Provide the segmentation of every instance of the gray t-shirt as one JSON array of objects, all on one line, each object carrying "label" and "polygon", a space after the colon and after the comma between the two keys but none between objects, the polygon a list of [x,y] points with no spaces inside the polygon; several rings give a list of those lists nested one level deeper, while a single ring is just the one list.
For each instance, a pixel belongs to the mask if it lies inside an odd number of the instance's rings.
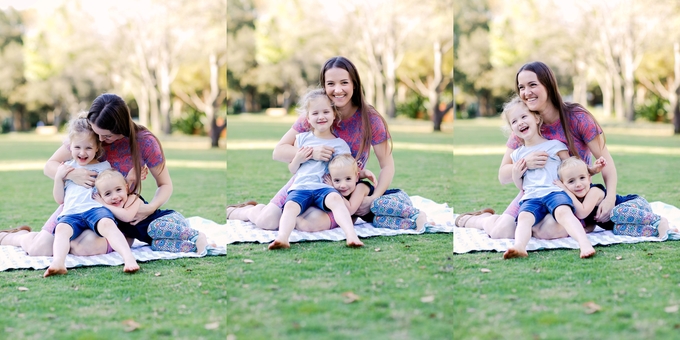
[{"label": "gray t-shirt", "polygon": [[523,187],[524,193],[522,200],[534,198],[539,198],[547,195],[553,192],[561,191],[563,190],[552,182],[558,178],[558,169],[561,163],[561,160],[557,153],[564,150],[568,150],[567,146],[563,143],[557,140],[549,140],[543,143],[529,147],[521,146],[512,152],[511,157],[514,163],[534,152],[539,151],[544,151],[548,153],[549,157],[544,168],[530,169],[526,171],[523,177]]},{"label": "gray t-shirt", "polygon": [[[313,190],[331,187],[323,182],[323,177],[328,171],[328,162],[311,159],[301,164],[296,172],[295,179],[288,191],[297,190]],[[305,132],[296,135],[296,144],[298,147],[307,146],[313,147],[323,145],[332,146],[334,149],[333,157],[340,154],[350,154],[351,152],[347,143],[342,138],[326,139],[318,138],[311,132]]]},{"label": "gray t-shirt", "polygon": [[[69,215],[82,213],[93,208],[102,207],[100,203],[96,202],[92,197],[94,188],[86,188],[76,184],[70,180],[66,180],[65,185],[65,190],[63,210],[59,216]],[[106,161],[94,164],[83,166],[78,165],[75,159],[64,163],[74,168],[82,168],[99,173],[104,170],[111,168],[110,162]]]}]

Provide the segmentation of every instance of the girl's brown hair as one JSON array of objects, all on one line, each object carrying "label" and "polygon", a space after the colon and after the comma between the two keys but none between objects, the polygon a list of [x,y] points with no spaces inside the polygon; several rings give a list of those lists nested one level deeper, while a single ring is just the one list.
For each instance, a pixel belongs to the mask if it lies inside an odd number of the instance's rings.
[{"label": "girl's brown hair", "polygon": [[338,68],[347,71],[353,84],[353,92],[351,97],[352,105],[358,107],[361,114],[362,123],[361,142],[357,155],[357,159],[362,155],[365,150],[370,150],[372,138],[372,128],[369,115],[374,114],[381,119],[385,127],[387,137],[390,141],[390,152],[392,149],[392,140],[389,132],[387,123],[383,117],[376,111],[374,107],[365,102],[363,91],[359,75],[357,70],[353,63],[346,58],[341,56],[336,56],[326,61],[321,69],[319,78],[321,87],[325,89],[325,75],[327,71],[333,68]]},{"label": "girl's brown hair", "polygon": [[[142,165],[140,159],[140,152],[137,140],[137,132],[149,130],[143,126],[137,125],[132,119],[129,108],[122,98],[114,94],[102,94],[95,99],[87,115],[89,122],[101,129],[109,130],[113,134],[120,134],[128,138],[135,176],[136,179],[130,191],[134,193],[141,193],[141,173]],[[156,139],[162,155],[164,153],[161,144],[155,135],[151,134]],[[161,164],[161,170],[165,165],[165,156]]]},{"label": "girl's brown hair", "polygon": [[534,61],[524,65],[517,71],[516,78],[516,92],[519,96],[519,91],[518,76],[523,71],[529,71],[535,73],[539,82],[546,88],[548,98],[554,107],[558,109],[560,122],[566,139],[568,148],[571,155],[575,156],[579,155],[574,144],[574,138],[571,129],[570,122],[572,110],[576,108],[581,110],[588,114],[593,120],[600,131],[601,127],[593,115],[584,107],[577,103],[568,103],[563,101],[559,92],[556,77],[550,68],[545,64],[539,61]]}]

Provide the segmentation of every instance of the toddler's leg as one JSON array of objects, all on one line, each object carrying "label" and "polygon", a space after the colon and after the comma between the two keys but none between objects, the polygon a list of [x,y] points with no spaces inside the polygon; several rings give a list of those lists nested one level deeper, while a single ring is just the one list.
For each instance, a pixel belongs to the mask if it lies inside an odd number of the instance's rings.
[{"label": "toddler's leg", "polygon": [[526,247],[531,237],[532,227],[535,222],[535,216],[531,213],[524,211],[519,214],[515,231],[515,241],[513,247],[511,247],[504,253],[503,258],[507,259],[523,257],[527,257],[528,255]]},{"label": "toddler's leg", "polygon": [[294,230],[297,216],[300,214],[301,208],[299,204],[293,201],[288,201],[284,206],[283,212],[279,224],[279,230],[276,238],[273,242],[269,244],[268,249],[273,250],[273,249],[290,248],[289,239],[291,233]]},{"label": "toddler's leg", "polygon": [[[632,200],[619,204],[613,208],[610,218],[616,224],[643,225],[655,225],[659,223],[661,216],[654,214],[648,202],[643,197],[639,197]],[[642,236],[640,235],[630,235],[633,236]]]},{"label": "toddler's leg", "polygon": [[327,195],[323,203],[332,211],[337,224],[339,225],[346,235],[346,245],[352,247],[360,247],[364,245],[359,239],[354,228],[354,224],[343,200],[339,193],[334,192]]},{"label": "toddler's leg", "polygon": [[54,275],[63,274],[67,274],[67,269],[65,265],[65,258],[69,251],[69,246],[70,238],[73,234],[73,229],[69,224],[63,223],[59,223],[55,228],[55,234],[53,246],[53,258],[52,262],[45,272],[43,276],[46,277]]},{"label": "toddler's leg", "polygon": [[97,224],[97,231],[108,240],[111,247],[123,257],[124,261],[124,272],[129,273],[136,273],[140,268],[136,261],[136,260],[125,237],[117,227],[114,221],[109,218],[102,218]]},{"label": "toddler's leg", "polygon": [[596,253],[588,238],[582,225],[573,213],[570,206],[566,205],[561,205],[554,210],[554,213],[556,221],[565,228],[568,234],[578,242],[580,249],[580,258],[587,258],[591,257]]},{"label": "toddler's leg", "polygon": [[152,239],[165,239],[190,240],[198,236],[199,232],[191,227],[186,219],[179,212],[174,212],[167,215],[160,217],[149,224],[147,231],[149,235]]}]

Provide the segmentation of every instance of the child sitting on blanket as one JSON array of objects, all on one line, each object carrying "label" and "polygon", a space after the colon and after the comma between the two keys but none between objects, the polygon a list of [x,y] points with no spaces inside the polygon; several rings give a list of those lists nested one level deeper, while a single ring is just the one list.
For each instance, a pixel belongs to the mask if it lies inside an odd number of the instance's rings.
[{"label": "child sitting on blanket", "polygon": [[374,188],[368,180],[359,180],[359,170],[356,160],[349,154],[335,156],[328,165],[331,184],[345,199],[345,203],[350,213],[379,228],[400,229],[414,229],[422,232],[428,219],[425,213],[414,207],[408,195],[400,189],[389,189],[383,195],[372,202],[369,213],[362,216],[354,215],[365,197],[372,195]]},{"label": "child sitting on blanket", "polygon": [[128,236],[150,244],[152,250],[156,251],[179,252],[196,252],[203,255],[208,245],[206,235],[190,227],[189,223],[180,213],[172,210],[157,210],[149,216],[135,225],[128,224],[137,213],[140,206],[145,203],[142,198],[133,193],[129,192],[129,186],[122,174],[114,169],[108,169],[99,174],[95,181],[95,186],[98,192],[95,199],[109,209],[120,222],[118,227]]},{"label": "child sitting on blanket", "polygon": [[[614,208],[610,216],[610,221],[603,223],[596,223],[604,229],[611,230],[616,235],[639,236],[656,236],[663,239],[669,230],[678,231],[669,227],[669,223],[667,219],[653,213],[652,209],[648,202],[642,197],[634,194],[623,196],[617,194]],[[585,226],[596,225],[594,217],[597,211],[598,206],[606,194],[605,187],[601,184],[591,184],[591,177],[586,164],[579,157],[570,157],[562,162],[558,170],[559,179],[553,183],[562,188],[571,198],[573,202],[576,216],[584,220]],[[600,162],[604,165],[604,159],[601,158]]]},{"label": "child sitting on blanket", "polygon": [[69,242],[77,237],[86,229],[90,229],[99,235],[107,239],[112,248],[122,256],[124,261],[124,272],[133,273],[140,269],[125,237],[118,228],[113,213],[92,198],[92,189],[77,185],[70,180],[66,180],[66,175],[76,168],[84,168],[91,171],[101,172],[111,167],[107,161],[99,162],[98,157],[102,150],[99,138],[93,131],[87,118],[82,115],[70,122],[68,135],[70,142],[71,160],[59,166],[54,178],[53,195],[56,202],[63,205],[63,209],[57,218],[57,224],[53,232],[55,236],[53,246],[53,258],[52,262],[45,272],[44,277],[60,274],[67,274],[65,260],[70,248]]},{"label": "child sitting on blanket", "polygon": [[324,183],[323,178],[327,171],[328,162],[313,160],[312,155],[314,146],[323,145],[333,146],[334,150],[333,156],[340,154],[350,154],[350,149],[347,143],[333,134],[332,127],[334,122],[340,117],[323,89],[316,89],[306,94],[302,99],[299,108],[300,114],[306,117],[312,131],[298,134],[295,139],[294,145],[299,148],[289,166],[289,170],[295,174],[295,179],[289,190],[280,220],[278,233],[276,239],[267,247],[271,249],[290,248],[289,237],[295,227],[297,216],[304,212],[309,206],[314,206],[325,211],[332,211],[336,222],[345,233],[347,246],[354,247],[363,246],[354,229],[353,222],[342,197],[334,188]]},{"label": "child sitting on blanket", "polygon": [[[528,256],[526,249],[527,244],[531,237],[532,226],[543,219],[548,213],[552,214],[557,222],[565,228],[568,234],[578,242],[580,249],[580,258],[587,258],[594,255],[595,251],[587,237],[585,231],[580,222],[574,215],[572,200],[561,188],[552,183],[557,177],[557,170],[562,160],[569,157],[567,146],[558,140],[548,140],[540,135],[540,129],[542,121],[540,114],[532,112],[527,107],[519,98],[515,98],[505,105],[503,113],[513,133],[522,140],[522,145],[511,154],[513,164],[512,175],[513,181],[518,188],[524,190],[524,194],[517,219],[517,227],[515,231],[515,244],[504,253],[503,258],[507,259]],[[528,169],[523,157],[537,151],[543,151],[549,154],[548,159],[544,168]]]}]

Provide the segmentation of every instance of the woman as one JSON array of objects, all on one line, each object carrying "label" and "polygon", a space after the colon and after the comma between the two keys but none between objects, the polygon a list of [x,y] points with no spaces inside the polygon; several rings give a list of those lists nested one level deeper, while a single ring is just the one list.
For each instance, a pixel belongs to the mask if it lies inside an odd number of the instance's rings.
[{"label": "woman", "polygon": [[[134,220],[129,223],[118,222],[118,227],[127,236],[134,235],[134,225],[143,220],[155,211],[169,199],[173,190],[172,182],[165,164],[165,157],[159,141],[148,129],[133,122],[129,108],[122,98],[114,94],[102,94],[94,100],[87,116],[94,132],[98,134],[105,152],[101,160],[106,160],[117,170],[127,177],[131,192],[141,193],[141,181],[146,175],[144,171],[148,168],[155,180],[158,188],[152,200],[146,204],[142,205]],[[51,256],[54,237],[51,232],[56,225],[56,217],[61,210],[60,206],[46,223],[40,232],[30,232],[25,229],[15,228],[0,232],[0,245],[20,246],[31,256]],[[112,250],[105,239],[88,230],[70,243],[70,253],[76,255],[91,255],[106,254]],[[48,160],[44,169],[45,175],[53,179],[60,164],[70,159],[71,155],[68,144],[63,144]],[[79,185],[89,188],[93,187],[97,173],[81,169],[70,171],[66,178]]]},{"label": "woman", "polygon": [[[617,180],[617,174],[614,162],[606,146],[603,131],[592,114],[579,104],[563,102],[557,86],[557,81],[551,69],[543,63],[537,61],[526,64],[520,68],[516,75],[516,92],[530,110],[540,113],[544,123],[541,132],[546,139],[557,139],[568,145],[571,155],[577,155],[589,165],[592,154],[596,158],[604,157],[607,165],[603,168],[602,173],[607,189],[606,196],[599,206],[595,219],[600,222],[608,221],[610,213],[615,204]],[[495,215],[492,209],[485,209],[460,215],[455,222],[457,227],[475,228],[483,230],[492,238],[514,238],[515,222],[523,192],[520,192],[502,215]],[[554,218],[549,215],[542,222],[533,228],[533,237],[545,239],[559,238],[568,236],[565,229],[555,222]],[[503,184],[512,183],[512,163],[510,155],[521,144],[513,133],[506,144],[507,148],[499,169],[499,181]],[[536,152],[526,157],[525,161],[529,169],[541,168],[545,166],[548,155],[543,152]]]},{"label": "woman", "polygon": [[[360,79],[356,67],[348,59],[338,56],[326,61],[320,72],[320,83],[340,114],[341,119],[335,130],[339,137],[346,141],[349,145],[353,156],[357,159],[360,169],[367,163],[371,145],[381,168],[373,195],[366,197],[356,213],[358,215],[369,213],[371,203],[388,189],[395,173],[390,135],[385,121],[377,111],[365,102]],[[278,227],[288,188],[292,182],[292,178],[267,205],[256,203],[252,201],[227,207],[227,219],[251,221],[260,229],[274,230]],[[296,134],[311,130],[309,125],[302,116],[281,139],[274,149],[273,159],[283,162],[290,163],[298,149],[294,144]],[[296,229],[304,231],[321,231],[336,227],[332,214],[311,207],[297,218]],[[319,146],[314,149],[313,156],[315,160],[329,161],[333,151],[330,147]]]}]

